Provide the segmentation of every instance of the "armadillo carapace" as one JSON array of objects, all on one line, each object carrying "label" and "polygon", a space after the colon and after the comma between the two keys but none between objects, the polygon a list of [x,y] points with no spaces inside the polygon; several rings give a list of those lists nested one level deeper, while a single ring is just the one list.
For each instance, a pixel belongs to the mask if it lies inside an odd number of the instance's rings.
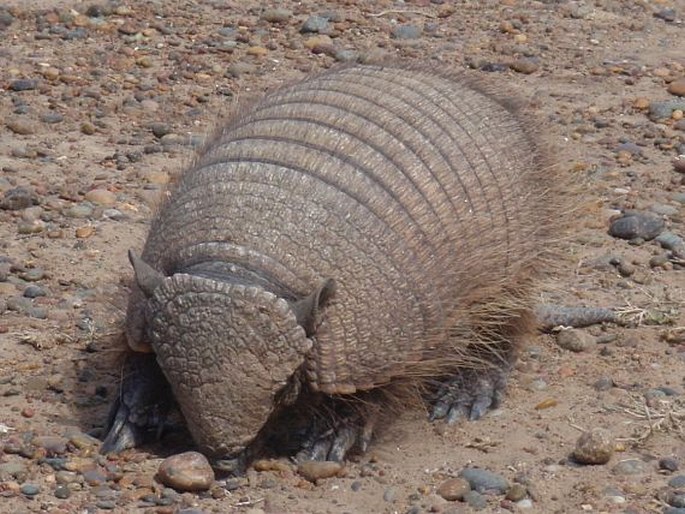
[{"label": "armadillo carapace", "polygon": [[367,445],[373,419],[396,387],[420,390],[431,398],[433,417],[478,418],[499,399],[519,341],[531,330],[530,299],[555,211],[551,202],[552,179],[535,139],[513,108],[476,81],[459,74],[395,65],[356,65],[338,68],[276,91],[234,115],[205,147],[169,192],[169,197],[153,221],[141,256],[131,253],[136,281],[129,303],[126,326],[132,364],[112,414],[105,452],[139,443],[147,425],[158,424],[173,395],[197,444],[210,456],[242,460],[281,437],[305,458],[342,458],[352,447]]}]

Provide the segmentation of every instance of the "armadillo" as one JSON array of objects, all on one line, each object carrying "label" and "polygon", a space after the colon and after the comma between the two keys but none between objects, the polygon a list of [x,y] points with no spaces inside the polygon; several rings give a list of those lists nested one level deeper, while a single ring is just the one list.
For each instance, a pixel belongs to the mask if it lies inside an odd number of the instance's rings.
[{"label": "armadillo", "polygon": [[197,447],[218,460],[244,463],[279,435],[307,458],[341,459],[354,448],[365,448],[373,431],[372,421],[396,388],[420,390],[431,402],[432,418],[478,418],[502,398],[507,374],[522,343],[532,330],[531,302],[553,232],[555,179],[537,137],[512,103],[471,77],[460,73],[391,64],[342,66],[275,91],[232,115],[170,189],[151,226],[142,254],[130,253],[135,279],[127,311],[126,334],[133,361],[110,416],[104,452],[139,444],[142,432],[159,423],[170,404],[177,402]]}]

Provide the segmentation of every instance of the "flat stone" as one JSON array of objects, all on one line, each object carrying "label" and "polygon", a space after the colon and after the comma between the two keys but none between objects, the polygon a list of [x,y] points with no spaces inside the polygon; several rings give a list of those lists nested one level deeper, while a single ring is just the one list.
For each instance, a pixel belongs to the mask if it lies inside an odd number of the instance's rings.
[{"label": "flat stone", "polygon": [[665,226],[665,223],[663,219],[652,214],[633,211],[626,213],[621,217],[613,221],[609,230],[609,234],[614,237],[629,240],[639,238],[647,241],[653,239],[658,236]]}]

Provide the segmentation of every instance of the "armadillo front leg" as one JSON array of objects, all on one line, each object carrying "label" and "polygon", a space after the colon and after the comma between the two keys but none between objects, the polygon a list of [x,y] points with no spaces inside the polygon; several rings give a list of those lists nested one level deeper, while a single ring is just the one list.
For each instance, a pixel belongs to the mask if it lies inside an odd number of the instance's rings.
[{"label": "armadillo front leg", "polygon": [[357,404],[352,405],[347,401],[339,399],[331,399],[330,404],[326,408],[330,415],[325,417],[319,414],[312,416],[301,441],[301,448],[296,455],[297,462],[309,460],[326,461],[343,461],[347,455],[356,451],[365,452],[370,444],[377,418],[378,406],[373,399],[365,403],[363,407]]},{"label": "armadillo front leg", "polygon": [[468,369],[462,370],[455,375],[441,383],[434,398],[433,404],[430,416],[431,420],[444,419],[449,423],[453,423],[459,420],[466,419],[473,421],[479,419],[490,409],[497,408],[502,402],[506,388],[509,369],[495,367],[485,370],[474,370]]},{"label": "armadillo front leg", "polygon": [[101,454],[114,453],[138,446],[161,435],[167,415],[175,404],[171,389],[158,364],[154,354],[132,352],[127,358],[119,394],[111,409],[106,428],[107,433],[101,448]]}]

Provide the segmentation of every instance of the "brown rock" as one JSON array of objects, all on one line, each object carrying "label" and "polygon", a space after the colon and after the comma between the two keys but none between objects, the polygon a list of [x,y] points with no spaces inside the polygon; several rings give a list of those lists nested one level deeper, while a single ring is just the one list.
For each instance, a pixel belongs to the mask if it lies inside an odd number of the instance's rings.
[{"label": "brown rock", "polygon": [[608,430],[601,428],[594,428],[580,436],[572,455],[575,460],[582,464],[606,464],[610,459],[614,451],[614,443],[612,435]]},{"label": "brown rock", "polygon": [[7,128],[13,132],[20,135],[28,135],[36,133],[35,126],[30,120],[23,118],[12,118],[14,119],[9,119],[6,123]]},{"label": "brown rock", "polygon": [[88,191],[85,195],[85,199],[90,202],[94,204],[108,207],[114,205],[116,201],[116,195],[108,190],[102,189],[93,189],[95,190]]},{"label": "brown rock", "polygon": [[539,65],[534,61],[530,59],[522,58],[524,59],[518,59],[514,61],[510,64],[511,69],[517,72],[525,74],[531,74],[539,69]]},{"label": "brown rock", "polygon": [[157,475],[158,480],[165,485],[179,491],[199,491],[208,490],[214,481],[214,472],[205,456],[197,452],[190,451],[169,457],[160,464]]},{"label": "brown rock", "polygon": [[462,478],[458,478],[451,478],[442,483],[437,489],[436,493],[446,500],[451,501],[459,500],[459,501],[463,500],[465,494],[467,494],[471,489],[469,482]]},{"label": "brown rock", "polygon": [[682,78],[671,82],[668,87],[668,92],[674,95],[679,96],[685,96],[685,78]]},{"label": "brown rock", "polygon": [[343,467],[339,462],[329,461],[304,461],[298,465],[297,471],[302,476],[309,481],[314,482],[319,479],[329,478],[337,475],[342,471]]}]

